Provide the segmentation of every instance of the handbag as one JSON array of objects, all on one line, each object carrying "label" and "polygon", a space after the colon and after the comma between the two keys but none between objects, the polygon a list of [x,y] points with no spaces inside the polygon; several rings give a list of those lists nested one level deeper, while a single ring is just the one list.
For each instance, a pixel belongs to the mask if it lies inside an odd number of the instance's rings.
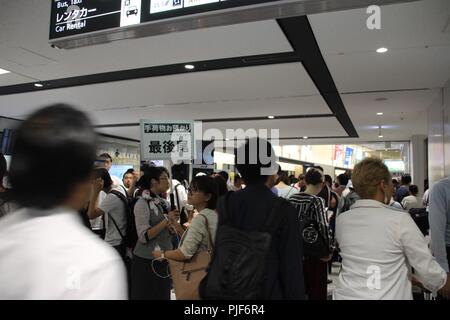
[{"label": "handbag", "polygon": [[205,224],[208,234],[208,249],[198,252],[190,259],[186,261],[178,261],[167,259],[171,274],[174,289],[177,300],[200,300],[199,291],[199,285],[201,281],[206,275],[209,264],[211,260],[213,249],[212,238],[206,216],[199,214],[205,218]]},{"label": "handbag", "polygon": [[330,246],[330,242],[328,237],[325,237],[321,231],[321,227],[319,224],[318,218],[315,214],[310,214],[310,211],[313,206],[315,200],[313,198],[305,209],[304,214],[302,233],[303,247],[305,256],[317,258],[322,258],[327,256],[331,253]]}]

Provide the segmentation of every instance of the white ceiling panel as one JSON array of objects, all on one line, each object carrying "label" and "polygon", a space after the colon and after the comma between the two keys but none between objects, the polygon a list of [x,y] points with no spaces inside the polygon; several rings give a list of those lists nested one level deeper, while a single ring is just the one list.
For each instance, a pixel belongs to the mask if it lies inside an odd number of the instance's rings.
[{"label": "white ceiling panel", "polygon": [[[381,30],[369,30],[365,24],[369,16],[364,9],[342,11],[308,16],[323,55],[339,91],[346,92],[403,89],[410,89],[442,87],[450,75],[450,33],[447,26],[450,20],[450,0],[425,0],[411,3],[381,6]],[[376,48],[385,47],[390,51],[383,54],[376,53]]]},{"label": "white ceiling panel", "polygon": [[[292,51],[292,48],[275,21],[266,21],[195,30],[152,37],[119,41],[107,44],[92,46],[70,50],[60,50],[51,48],[48,42],[48,32],[50,17],[50,8],[49,1],[13,0],[15,1],[1,1],[0,19],[1,23],[0,44],[0,67],[13,71],[31,76],[41,80],[45,80],[97,73],[176,63],[280,52]],[[26,55],[31,56],[30,60],[19,58]],[[15,14],[20,12],[20,18]]]},{"label": "white ceiling panel", "polygon": [[392,50],[382,55],[373,52],[367,53],[350,53],[343,55],[326,55],[325,59],[335,82],[339,92],[359,92],[381,90],[415,89],[424,88],[434,88],[443,86],[450,76],[450,46],[436,47],[414,49],[406,49]]},{"label": "white ceiling panel", "polygon": [[[41,106],[51,103],[67,103],[77,105],[82,109],[89,112],[100,110],[129,107],[198,103],[217,103],[221,101],[248,99],[260,99],[309,95],[319,95],[318,91],[304,69],[301,63],[284,64],[222,70],[140,79],[61,89],[46,90],[38,92],[0,96],[0,105],[3,115],[14,117],[21,117]],[[205,113],[201,118],[215,118],[214,114]],[[321,105],[320,99],[315,101],[315,106]],[[115,123],[121,123],[122,119],[118,118]]]}]

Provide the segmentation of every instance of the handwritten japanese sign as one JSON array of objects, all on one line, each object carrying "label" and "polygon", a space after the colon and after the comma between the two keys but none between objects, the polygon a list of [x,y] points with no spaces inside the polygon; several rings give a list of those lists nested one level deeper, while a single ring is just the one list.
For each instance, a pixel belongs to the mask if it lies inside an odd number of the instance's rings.
[{"label": "handwritten japanese sign", "polygon": [[191,160],[193,157],[194,126],[192,121],[161,121],[141,120],[140,124],[141,134],[141,160],[157,160],[169,159],[173,161],[173,162]]}]

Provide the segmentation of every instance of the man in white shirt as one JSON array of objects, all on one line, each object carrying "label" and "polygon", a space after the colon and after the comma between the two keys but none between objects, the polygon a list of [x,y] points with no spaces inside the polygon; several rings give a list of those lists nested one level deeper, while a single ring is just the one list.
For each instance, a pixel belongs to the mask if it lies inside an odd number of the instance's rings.
[{"label": "man in white shirt", "polygon": [[418,192],[418,188],[416,185],[412,185],[410,186],[409,187],[410,195],[403,198],[402,203],[401,203],[404,210],[408,211],[412,208],[420,208],[421,206],[417,197]]},{"label": "man in white shirt", "polygon": [[365,299],[412,300],[412,289],[411,266],[415,270],[414,277],[426,288],[435,294],[438,292],[446,297],[450,297],[450,278],[433,257],[420,231],[408,213],[390,208],[385,204],[390,201],[393,187],[389,171],[380,159],[372,158],[366,158],[355,166],[352,178],[355,189],[361,198],[353,205],[351,210],[345,212],[337,217],[336,236],[342,259],[342,267],[336,289],[333,293],[333,297],[338,300]]},{"label": "man in white shirt", "polygon": [[[4,218],[0,223],[0,299],[127,299],[126,272],[122,261],[116,251],[83,226],[79,212],[87,201],[92,187],[91,172],[95,157],[95,145],[96,135],[89,120],[83,113],[65,105],[54,105],[35,112],[18,127],[11,163],[10,177],[15,197],[24,208]],[[46,188],[42,188],[41,181],[47,181]],[[46,174],[50,171],[59,173],[55,175]]]}]

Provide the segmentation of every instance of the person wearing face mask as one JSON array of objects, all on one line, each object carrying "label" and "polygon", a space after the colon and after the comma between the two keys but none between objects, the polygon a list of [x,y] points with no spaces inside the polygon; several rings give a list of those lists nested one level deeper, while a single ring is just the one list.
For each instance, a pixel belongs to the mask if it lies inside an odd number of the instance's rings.
[{"label": "person wearing face mask", "polygon": [[[389,170],[379,158],[367,158],[355,166],[352,177],[353,185],[361,199],[356,201],[350,210],[344,212],[337,217],[336,236],[342,259],[342,267],[333,296],[335,300],[373,299],[400,300],[412,300],[412,282],[420,282],[422,286],[435,294],[439,292],[443,297],[448,297],[450,293],[450,277],[440,266],[432,255],[422,234],[408,213],[388,206],[391,200],[393,186]],[[414,268],[414,279],[411,275],[411,267]]]}]

